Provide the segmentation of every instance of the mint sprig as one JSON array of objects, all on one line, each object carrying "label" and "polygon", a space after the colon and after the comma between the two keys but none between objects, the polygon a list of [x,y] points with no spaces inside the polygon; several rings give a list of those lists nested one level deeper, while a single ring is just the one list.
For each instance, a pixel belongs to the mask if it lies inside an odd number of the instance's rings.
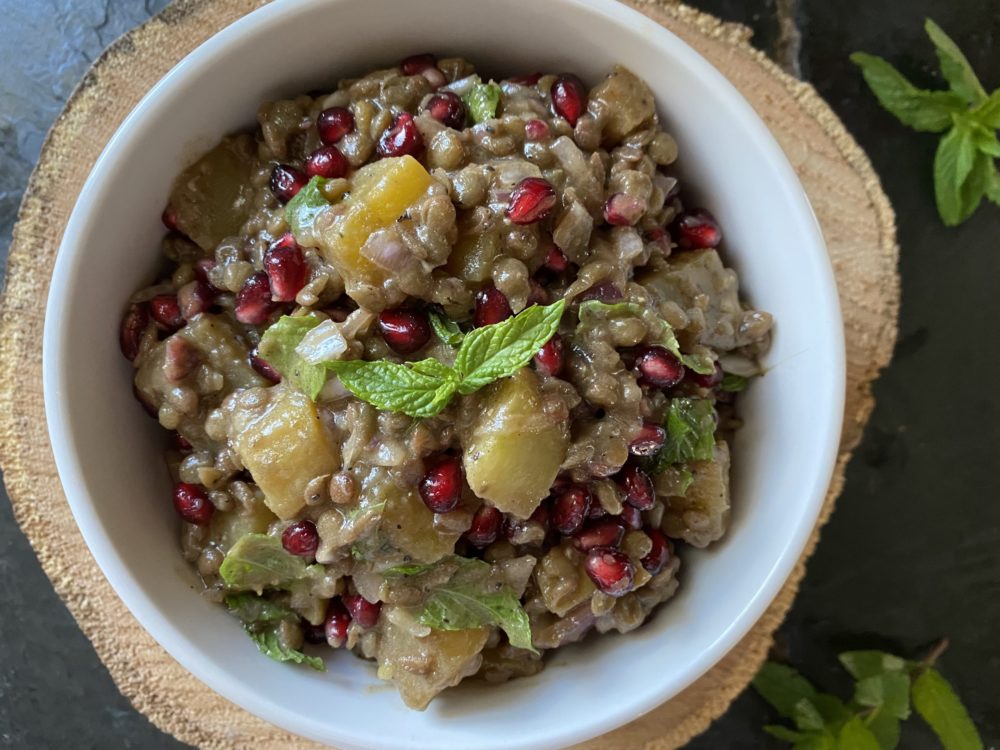
[{"label": "mint sprig", "polygon": [[285,218],[294,236],[298,239],[306,236],[311,229],[317,216],[330,205],[321,189],[328,180],[318,176],[313,176],[285,206]]},{"label": "mint sprig", "polygon": [[859,52],[852,54],[850,59],[861,68],[863,76],[882,106],[908,126],[920,132],[945,133],[939,143],[934,162],[935,197],[940,216],[947,226],[956,226],[971,216],[984,197],[1000,206],[1000,176],[994,160],[1000,153],[996,132],[1000,125],[1000,89],[988,95],[965,56],[950,37],[932,20],[926,19],[925,30],[935,47],[942,75],[949,84],[949,90],[928,90],[917,88],[889,63],[882,58]]},{"label": "mint sprig", "polygon": [[296,348],[308,332],[320,324],[320,319],[310,316],[293,317],[283,316],[265,331],[258,347],[258,355],[281,373],[283,378],[291,382],[314,400],[325,383],[327,376],[326,369],[321,365],[310,364],[296,352]]},{"label": "mint sprig", "polygon": [[225,599],[225,603],[230,612],[242,621],[245,630],[261,652],[274,660],[305,664],[318,671],[325,671],[325,664],[321,658],[309,656],[288,646],[281,637],[279,628],[283,621],[296,621],[300,618],[294,611],[274,603],[263,597],[249,593],[229,594]]},{"label": "mint sprig", "polygon": [[710,399],[698,399],[686,397],[677,397],[672,399],[666,415],[665,426],[668,435],[663,447],[653,461],[653,472],[660,473],[672,466],[689,462],[710,460],[713,456],[715,442],[716,416],[713,403]]},{"label": "mint sprig", "polygon": [[432,311],[429,315],[431,327],[436,336],[444,343],[452,347],[458,347],[462,342],[465,335],[456,322],[442,315]]},{"label": "mint sprig", "polygon": [[477,124],[495,118],[501,95],[501,90],[498,84],[491,82],[486,84],[480,83],[475,84],[463,98],[471,118]]}]

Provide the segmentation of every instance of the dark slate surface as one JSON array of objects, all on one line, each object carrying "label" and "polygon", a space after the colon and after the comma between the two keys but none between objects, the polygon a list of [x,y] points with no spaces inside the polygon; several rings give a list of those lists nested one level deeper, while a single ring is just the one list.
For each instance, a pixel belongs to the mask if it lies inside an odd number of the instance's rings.
[{"label": "dark slate surface", "polygon": [[[879,108],[846,58],[857,49],[883,54],[923,85],[940,86],[930,47],[921,30],[923,17],[931,15],[960,43],[989,89],[1000,85],[1000,3],[977,0],[838,0],[697,0],[697,7],[753,27],[758,45],[815,84],[870,155],[898,214],[904,299],[895,362],[876,385],[877,409],[848,475],[847,487],[813,560],[795,607],[780,634],[781,651],[810,677],[827,688],[847,690],[834,656],[846,648],[886,646],[911,655],[945,634],[953,644],[941,662],[945,672],[960,689],[989,746],[1000,743],[1000,509],[993,470],[1000,437],[1000,407],[994,387],[1000,380],[1000,355],[995,344],[1000,315],[1000,208],[985,207],[963,227],[947,231],[936,218],[930,174],[935,138],[905,130]],[[0,738],[0,746],[18,748],[179,748],[183,745],[159,732],[119,695],[102,665],[51,588],[5,502],[0,502]],[[16,209],[45,132],[88,65],[114,38],[164,6],[165,0],[0,0],[0,153],[0,251],[5,257]],[[702,750],[770,747],[759,728],[774,717],[754,695],[747,693],[692,748]],[[932,737],[913,720],[903,732],[904,748],[936,748]]]}]

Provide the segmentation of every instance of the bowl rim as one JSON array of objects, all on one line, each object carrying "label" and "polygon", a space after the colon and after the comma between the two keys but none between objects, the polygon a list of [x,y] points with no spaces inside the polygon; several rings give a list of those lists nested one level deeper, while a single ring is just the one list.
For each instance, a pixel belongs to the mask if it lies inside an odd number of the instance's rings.
[{"label": "bowl rim", "polygon": [[[344,725],[333,726],[289,712],[267,699],[263,693],[235,680],[210,663],[194,659],[187,637],[181,636],[119,558],[84,486],[83,471],[70,436],[68,409],[63,395],[70,391],[69,368],[60,367],[67,337],[60,322],[65,314],[61,301],[84,254],[75,251],[76,237],[83,236],[94,211],[96,187],[116,172],[122,145],[136,137],[144,122],[162,110],[163,94],[190,86],[198,71],[240,44],[240,37],[267,24],[280,15],[309,12],[319,4],[329,9],[349,0],[276,0],[234,21],[194,49],[155,83],[115,131],[92,168],[65,228],[54,267],[45,313],[43,344],[43,384],[47,426],[60,480],[75,520],[93,557],[113,588],[139,623],[178,663],[214,691],[252,713],[287,730],[323,742],[332,741],[352,747],[367,747],[372,735],[357,732]],[[644,714],[684,690],[714,666],[751,630],[778,594],[797,563],[813,531],[829,486],[838,452],[846,386],[844,337],[837,287],[821,230],[799,180],[773,135],[739,91],[703,57],[672,32],[628,6],[597,0],[548,0],[571,11],[583,9],[603,17],[608,23],[648,35],[659,50],[683,64],[693,76],[708,82],[737,114],[744,136],[753,143],[770,169],[779,177],[789,203],[796,208],[809,251],[813,254],[824,318],[831,377],[823,402],[831,406],[814,435],[824,459],[809,482],[803,482],[802,505],[806,510],[793,534],[785,539],[776,562],[743,609],[693,661],[687,670],[618,704],[601,717],[579,717],[571,726],[561,723],[544,736],[535,735],[530,747],[553,747],[573,744],[603,734]],[[496,738],[510,748],[509,738]]]}]

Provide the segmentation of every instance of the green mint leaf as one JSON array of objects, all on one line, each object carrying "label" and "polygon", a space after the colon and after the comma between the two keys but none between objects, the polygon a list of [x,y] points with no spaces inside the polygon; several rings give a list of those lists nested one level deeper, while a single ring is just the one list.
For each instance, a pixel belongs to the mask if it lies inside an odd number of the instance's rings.
[{"label": "green mint leaf", "polygon": [[413,365],[396,363],[384,360],[371,362],[356,360],[344,361],[325,362],[325,367],[337,374],[342,384],[357,397],[383,410],[399,412],[418,418],[427,418],[439,414],[450,401],[456,390],[458,382],[451,369],[436,360],[424,360]]},{"label": "green mint leaf", "polygon": [[452,557],[459,565],[457,572],[444,584],[434,588],[429,592],[417,615],[418,621],[431,628],[441,630],[462,630],[493,625],[500,627],[507,635],[510,642],[513,646],[537,653],[532,644],[530,621],[517,596],[506,585],[497,590],[489,579],[492,567],[483,560]]},{"label": "green mint leaf", "polygon": [[500,101],[501,91],[500,86],[492,82],[487,84],[476,83],[463,98],[471,118],[476,124],[495,118],[498,105]]},{"label": "green mint leaf", "polygon": [[867,719],[868,728],[875,737],[882,750],[895,750],[899,743],[900,737],[900,723],[899,719],[884,711],[877,711]]},{"label": "green mint leaf", "polygon": [[990,160],[986,170],[986,184],[984,192],[987,198],[996,204],[1000,206],[1000,173],[997,169],[995,164]]},{"label": "green mint leaf", "polygon": [[932,729],[938,737],[945,750],[982,750],[983,743],[966,709],[950,685],[936,669],[928,668],[915,679],[912,686],[913,707]]},{"label": "green mint leaf", "polygon": [[229,588],[239,590],[254,590],[259,591],[265,588],[281,587],[305,576],[307,565],[303,558],[292,555],[285,551],[279,538],[264,534],[252,533],[242,537],[230,548],[223,561],[219,570],[220,577]]},{"label": "green mint leaf", "polygon": [[978,122],[974,122],[972,126],[972,139],[975,146],[979,151],[990,156],[996,157],[1000,157],[1000,143],[995,130],[979,124]]},{"label": "green mint leaf", "polygon": [[316,217],[330,205],[322,192],[322,188],[326,181],[323,177],[313,176],[288,203],[285,208],[285,218],[295,238],[304,244],[309,244],[308,237],[311,232]]},{"label": "green mint leaf", "polygon": [[823,718],[825,723],[829,727],[833,727],[838,726],[850,718],[853,714],[843,701],[835,696],[825,693],[818,693],[810,699],[812,703]]},{"label": "green mint leaf", "polygon": [[907,719],[910,714],[910,675],[905,672],[889,672],[860,678],[855,686],[854,701],[863,706],[877,708],[898,719]]},{"label": "green mint leaf", "polygon": [[565,300],[560,300],[548,306],[531,306],[514,316],[498,323],[474,329],[466,335],[457,353],[454,367],[461,379],[458,389],[461,394],[469,394],[494,381],[512,375],[518,370],[528,364],[541,347],[555,334],[565,307]]},{"label": "green mint leaf", "polygon": [[715,362],[709,354],[684,354],[680,351],[680,347],[673,328],[666,321],[661,319],[663,330],[662,346],[674,355],[687,368],[705,376],[715,372]]},{"label": "green mint leaf", "polygon": [[1000,89],[997,89],[983,102],[971,111],[971,117],[977,122],[988,128],[996,129],[1000,129]]},{"label": "green mint leaf", "polygon": [[749,383],[749,378],[729,373],[725,373],[720,386],[721,390],[728,392],[743,392]]},{"label": "green mint leaf", "polygon": [[407,564],[394,566],[383,571],[382,574],[385,576],[412,576],[421,575],[437,567],[438,563],[433,563],[429,564]]},{"label": "green mint leaf", "polygon": [[714,452],[716,420],[713,404],[710,400],[678,397],[671,400],[666,421],[667,439],[656,460],[657,471],[661,471],[670,465],[711,459]]},{"label": "green mint leaf", "polygon": [[957,226],[971,215],[978,205],[987,186],[981,158],[989,158],[977,150],[972,138],[971,129],[964,121],[958,121],[939,143],[934,162],[935,194],[940,216],[947,226]]},{"label": "green mint leaf", "polygon": [[877,739],[859,716],[854,716],[842,726],[838,734],[836,750],[881,750]]},{"label": "green mint leaf", "polygon": [[321,365],[309,364],[296,352],[296,348],[308,332],[320,324],[320,320],[310,316],[291,317],[283,316],[265,331],[258,347],[258,354],[276,369],[287,380],[315,400],[327,379],[326,369]]},{"label": "green mint leaf", "polygon": [[249,592],[245,593],[231,594],[225,597],[225,603],[230,612],[245,623],[253,623],[257,624],[277,622],[286,619],[298,619],[298,615],[291,610],[276,604],[265,598]]},{"label": "green mint leaf", "polygon": [[452,347],[458,347],[464,338],[464,334],[461,330],[456,322],[437,313],[432,311],[429,316],[432,329],[439,339],[444,343]]},{"label": "green mint leaf", "polygon": [[321,658],[307,655],[286,645],[280,637],[277,627],[273,626],[257,629],[251,626],[246,626],[247,633],[256,644],[259,650],[270,658],[280,662],[292,662],[298,664],[305,664],[317,671],[325,671],[325,664]]},{"label": "green mint leaf", "polygon": [[892,654],[874,650],[862,650],[841,653],[838,658],[846,670],[857,680],[889,673],[904,672],[907,668],[905,660]]},{"label": "green mint leaf", "polygon": [[803,677],[794,669],[785,665],[769,661],[764,664],[752,682],[753,688],[782,716],[790,719],[794,718],[796,705],[803,699],[812,699],[817,692],[810,682]]},{"label": "green mint leaf", "polygon": [[793,750],[836,750],[836,741],[831,735],[820,733],[810,733],[803,736],[805,737],[795,744]]},{"label": "green mint leaf", "polygon": [[802,698],[795,704],[793,718],[797,727],[801,730],[822,731],[826,729],[826,722],[813,702],[811,698]]},{"label": "green mint leaf", "polygon": [[986,93],[966,57],[950,37],[932,20],[928,18],[925,23],[925,30],[935,47],[940,64],[942,75],[949,84],[952,90],[970,104],[978,104],[987,98]]},{"label": "green mint leaf", "polygon": [[931,132],[941,132],[952,126],[952,114],[967,112],[967,105],[960,95],[947,91],[930,91],[918,89],[884,59],[856,51],[849,59],[862,69],[864,78],[882,106],[906,125],[918,131]]},{"label": "green mint leaf", "polygon": [[803,733],[782,725],[767,725],[762,728],[764,732],[779,739],[794,743],[798,742],[808,737],[807,733]]}]

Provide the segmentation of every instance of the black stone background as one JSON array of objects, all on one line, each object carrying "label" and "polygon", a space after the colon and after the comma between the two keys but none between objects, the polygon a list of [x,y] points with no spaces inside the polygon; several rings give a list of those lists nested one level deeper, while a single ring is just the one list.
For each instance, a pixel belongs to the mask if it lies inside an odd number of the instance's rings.
[{"label": "black stone background", "polygon": [[[994,471],[1000,434],[1000,404],[994,392],[1000,377],[996,332],[1000,323],[1000,207],[985,206],[961,228],[945,229],[936,216],[930,171],[936,138],[906,130],[878,107],[847,58],[855,49],[884,55],[922,86],[941,86],[932,50],[921,29],[924,17],[933,16],[965,51],[989,90],[1000,85],[1000,1],[987,0],[693,0],[696,7],[754,28],[756,44],[816,86],[869,154],[897,211],[903,288],[899,343],[891,366],[876,385],[877,406],[863,442],[849,468],[847,484],[779,640],[780,650],[818,684],[845,692],[849,686],[834,657],[845,648],[885,646],[912,655],[945,634],[952,642],[940,666],[961,691],[988,746],[1000,744],[1000,503]],[[0,506],[0,746],[16,748],[179,748],[183,745],[158,731],[124,699],[47,580],[5,501]],[[163,0],[0,0],[0,252],[5,256],[20,197],[49,126],[85,70],[110,42],[167,4]],[[759,729],[773,717],[757,696],[746,692],[691,748],[704,750],[776,747]],[[937,747],[915,718],[904,728],[903,748]]]}]

